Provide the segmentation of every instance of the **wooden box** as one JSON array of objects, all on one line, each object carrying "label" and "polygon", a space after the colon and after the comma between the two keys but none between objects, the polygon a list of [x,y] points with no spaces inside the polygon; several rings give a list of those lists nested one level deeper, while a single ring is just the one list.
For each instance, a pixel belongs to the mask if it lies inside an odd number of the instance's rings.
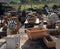
[{"label": "wooden box", "polygon": [[47,36],[43,38],[44,43],[45,43],[48,48],[55,47],[56,47],[56,43],[51,36]]},{"label": "wooden box", "polygon": [[31,29],[26,29],[26,32],[30,40],[31,39],[36,39],[43,38],[45,35],[46,37],[47,31],[46,29],[36,28],[29,28]]}]

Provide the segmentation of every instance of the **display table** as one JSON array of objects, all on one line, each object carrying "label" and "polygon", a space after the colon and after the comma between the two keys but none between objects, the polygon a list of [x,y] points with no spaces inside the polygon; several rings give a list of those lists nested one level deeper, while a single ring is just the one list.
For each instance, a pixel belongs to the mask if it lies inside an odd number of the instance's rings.
[{"label": "display table", "polygon": [[18,34],[14,35],[9,35],[5,38],[7,42],[7,49],[18,49],[20,45],[20,35]]},{"label": "display table", "polygon": [[0,39],[0,49],[6,49],[6,40],[2,39]]}]

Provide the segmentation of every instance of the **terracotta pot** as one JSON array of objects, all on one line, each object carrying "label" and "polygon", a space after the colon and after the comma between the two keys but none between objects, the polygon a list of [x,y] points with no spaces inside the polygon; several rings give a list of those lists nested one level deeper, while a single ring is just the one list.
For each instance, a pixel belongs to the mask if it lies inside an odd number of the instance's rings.
[{"label": "terracotta pot", "polygon": [[42,29],[34,28],[32,29],[31,27],[30,29],[26,29],[26,32],[29,38],[30,39],[34,39],[43,38],[45,35],[46,37],[47,31],[46,29]]},{"label": "terracotta pot", "polygon": [[[54,41],[50,35],[49,37],[48,36],[43,38],[43,40],[44,42],[48,48],[55,47],[56,46],[56,42]],[[48,38],[47,37],[48,37]]]}]

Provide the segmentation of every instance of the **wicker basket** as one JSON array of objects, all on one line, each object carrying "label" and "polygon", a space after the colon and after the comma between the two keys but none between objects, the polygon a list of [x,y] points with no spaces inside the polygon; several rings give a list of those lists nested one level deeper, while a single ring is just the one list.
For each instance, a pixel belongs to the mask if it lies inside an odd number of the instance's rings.
[{"label": "wicker basket", "polygon": [[48,48],[55,47],[56,46],[56,42],[52,39],[52,36],[51,38],[50,36],[51,40],[50,42],[45,36],[43,39],[43,40],[46,45]]},{"label": "wicker basket", "polygon": [[46,29],[36,28],[29,28],[31,29],[26,29],[27,34],[30,40],[31,39],[37,39],[42,38],[47,34],[47,30]]}]

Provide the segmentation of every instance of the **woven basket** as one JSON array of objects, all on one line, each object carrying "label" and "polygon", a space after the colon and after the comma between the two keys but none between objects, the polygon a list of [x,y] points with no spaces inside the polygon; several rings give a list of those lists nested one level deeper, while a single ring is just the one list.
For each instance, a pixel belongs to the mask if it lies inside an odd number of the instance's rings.
[{"label": "woven basket", "polygon": [[38,28],[34,28],[32,29],[31,27],[30,29],[26,29],[26,32],[30,40],[31,39],[37,39],[42,38],[47,34],[47,30]]}]

